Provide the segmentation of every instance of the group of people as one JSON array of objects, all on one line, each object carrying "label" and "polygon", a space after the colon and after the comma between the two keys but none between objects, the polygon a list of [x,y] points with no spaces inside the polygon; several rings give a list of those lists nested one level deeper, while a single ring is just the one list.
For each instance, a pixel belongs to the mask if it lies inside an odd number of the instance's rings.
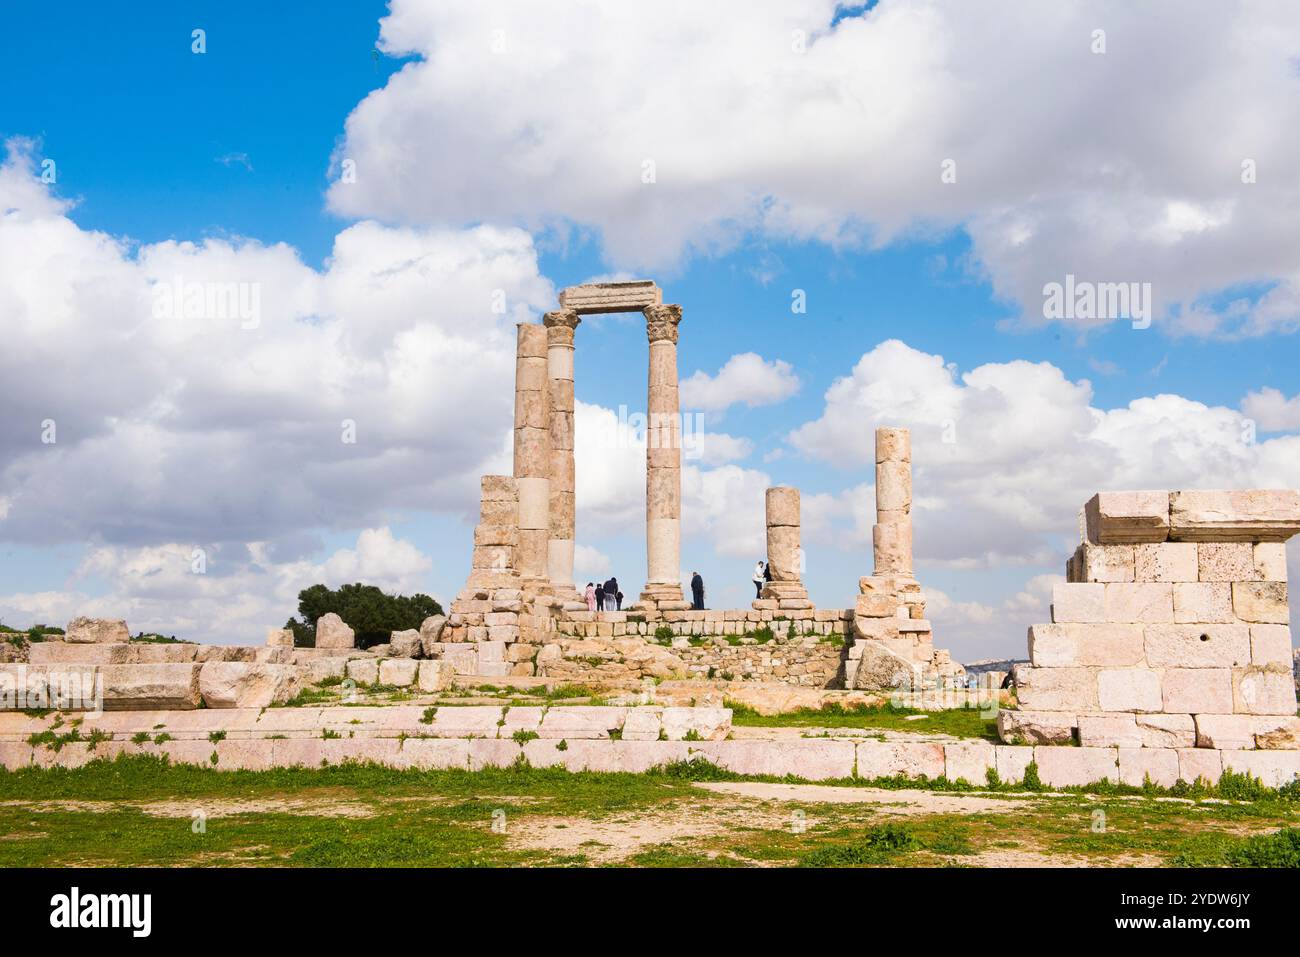
[{"label": "group of people", "polygon": [[[603,583],[588,582],[584,595],[589,611],[611,611],[620,610],[624,595],[619,589],[617,578],[612,577]],[[693,610],[704,610],[704,583],[699,571],[693,571],[690,583]],[[752,580],[756,589],[756,598],[761,598],[764,585],[771,580],[771,571],[767,563],[761,560],[756,563]]]},{"label": "group of people", "polygon": [[624,595],[619,589],[617,579],[612,576],[606,582],[594,584],[588,581],[584,595],[589,611],[610,611],[621,610],[621,605]]}]

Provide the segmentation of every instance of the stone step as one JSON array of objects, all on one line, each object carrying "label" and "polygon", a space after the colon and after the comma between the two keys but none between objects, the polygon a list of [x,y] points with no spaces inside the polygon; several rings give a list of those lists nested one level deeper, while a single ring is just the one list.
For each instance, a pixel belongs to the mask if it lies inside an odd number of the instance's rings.
[{"label": "stone step", "polygon": [[677,761],[701,758],[738,774],[788,776],[811,780],[941,777],[981,785],[992,768],[1007,783],[1021,782],[1030,763],[1035,762],[1040,780],[1050,787],[1082,786],[1106,780],[1140,787],[1147,779],[1162,787],[1202,778],[1214,784],[1225,770],[1248,775],[1275,789],[1300,777],[1300,752],[1151,748],[1121,748],[994,745],[988,741],[938,742],[894,742],[823,739],[686,741],[536,738],[521,743],[508,737],[287,737],[272,739],[175,740],[143,744],[120,740],[67,744],[58,751],[17,741],[0,740],[0,765],[12,770],[28,767],[77,767],[93,760],[140,753],[164,755],[174,762],[226,770],[371,762],[395,768],[454,768],[471,770],[511,766],[522,758],[535,766],[559,766],[571,771],[643,772]]}]

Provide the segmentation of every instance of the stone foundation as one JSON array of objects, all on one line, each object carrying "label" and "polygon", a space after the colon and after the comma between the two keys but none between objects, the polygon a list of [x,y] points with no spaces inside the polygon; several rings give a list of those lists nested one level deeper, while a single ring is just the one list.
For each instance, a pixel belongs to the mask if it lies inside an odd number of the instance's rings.
[{"label": "stone foundation", "polygon": [[[54,718],[0,713],[0,765],[11,771],[31,767],[74,767],[120,755],[151,754],[220,771],[367,762],[398,768],[455,768],[469,770],[510,766],[519,761],[577,771],[641,773],[676,761],[702,759],[739,774],[789,776],[815,781],[906,777],[986,783],[992,770],[1005,783],[1021,782],[1032,762],[1043,785],[1062,788],[1107,781],[1141,787],[1146,781],[1165,788],[1182,781],[1216,783],[1225,771],[1249,775],[1274,788],[1300,778],[1300,753],[1198,748],[1032,747],[997,745],[981,740],[926,739],[919,736],[883,741],[831,729],[826,737],[809,738],[772,735],[771,729],[732,728],[730,708],[441,706],[432,712],[417,706],[239,709],[220,711],[110,713],[85,719],[78,729],[83,739],[94,734],[96,742],[72,741],[57,749],[28,740],[52,728]],[[326,739],[325,729],[340,736]]]}]

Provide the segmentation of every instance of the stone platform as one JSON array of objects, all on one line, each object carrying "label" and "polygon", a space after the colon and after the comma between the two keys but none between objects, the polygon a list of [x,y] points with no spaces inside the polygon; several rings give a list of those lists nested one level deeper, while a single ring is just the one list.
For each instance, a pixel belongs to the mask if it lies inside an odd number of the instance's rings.
[{"label": "stone platform", "polygon": [[1033,761],[1041,782],[1050,787],[1082,786],[1103,780],[1140,787],[1146,781],[1168,788],[1180,780],[1216,782],[1224,771],[1248,774],[1275,788],[1300,777],[1300,753],[1193,748],[1111,748],[995,745],[987,741],[888,733],[885,740],[863,739],[874,729],[732,728],[730,709],[652,707],[443,707],[432,710],[409,706],[112,713],[85,719],[76,728],[79,737],[56,748],[29,740],[45,731],[67,735],[73,726],[52,716],[0,715],[0,765],[10,770],[28,767],[75,767],[124,754],[152,754],[177,762],[229,770],[370,762],[395,768],[462,769],[505,768],[524,760],[537,767],[558,766],[571,771],[642,772],[677,761],[701,758],[738,774],[796,777],[813,781],[894,777],[963,780],[979,786],[994,769],[1002,782],[1019,783]]}]

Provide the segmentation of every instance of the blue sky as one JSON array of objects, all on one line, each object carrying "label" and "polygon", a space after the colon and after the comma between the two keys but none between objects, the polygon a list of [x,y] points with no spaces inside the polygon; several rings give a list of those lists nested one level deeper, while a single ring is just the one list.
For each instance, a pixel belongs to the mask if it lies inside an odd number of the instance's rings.
[{"label": "blue sky", "polygon": [[[534,42],[525,11],[508,4],[481,20],[402,3],[378,52],[383,3],[313,4],[134,4],[129,17],[102,4],[78,4],[75,12],[12,4],[0,44],[0,81],[12,92],[0,114],[0,140],[31,139],[30,157],[55,159],[58,179],[45,194],[72,204],[57,213],[81,231],[119,239],[124,263],[144,264],[157,244],[223,242],[237,251],[286,244],[309,273],[329,274],[339,233],[366,222],[386,231],[521,229],[529,237],[533,293],[512,294],[512,319],[535,318],[548,302],[534,292],[609,274],[654,277],[682,308],[680,375],[716,374],[738,353],[789,363],[800,384],[793,397],[750,407],[743,394],[709,416],[709,428],[746,441],[750,451],[725,464],[745,473],[743,494],[709,498],[709,508],[752,509],[760,477],[823,498],[826,546],[810,545],[810,584],[820,605],[851,604],[858,576],[870,573],[870,548],[850,535],[852,489],[871,484],[871,468],[813,436],[801,444],[790,437],[807,424],[852,413],[828,404],[826,391],[887,339],[956,367],[954,395],[973,434],[1023,433],[1024,459],[1040,470],[1053,517],[1008,531],[998,521],[999,477],[1019,477],[1014,448],[948,465],[927,441],[918,444],[917,495],[936,499],[917,513],[920,578],[946,597],[951,643],[962,657],[1017,651],[1025,627],[1046,612],[1041,585],[1019,606],[1015,596],[1037,577],[1060,573],[1081,491],[1114,482],[1162,487],[1199,478],[1241,485],[1300,481],[1290,411],[1256,418],[1268,451],[1223,450],[1160,432],[1178,458],[1163,469],[1132,440],[1061,459],[1059,484],[1043,466],[1057,450],[1110,441],[1109,433],[1040,443],[1002,384],[991,401],[960,389],[960,375],[990,363],[1011,381],[1022,362],[1054,366],[1063,382],[1092,386],[1073,423],[1164,394],[1208,408],[1199,436],[1231,429],[1249,394],[1296,394],[1294,317],[1282,294],[1295,287],[1297,247],[1277,249],[1270,212],[1295,207],[1294,183],[1220,216],[1225,199],[1160,150],[1120,145],[1107,134],[1038,158],[1039,165],[1096,151],[1096,165],[1140,168],[1135,180],[1112,184],[1093,170],[1064,173],[1058,191],[1031,170],[994,172],[1033,124],[932,130],[923,100],[890,132],[867,110],[859,147],[837,142],[834,120],[785,161],[763,165],[799,123],[755,139],[755,163],[696,132],[688,137],[649,101],[636,106],[663,128],[662,209],[582,179],[624,131],[597,121],[569,128],[575,110],[545,104],[578,95],[597,67],[549,35],[551,59],[510,48],[510,81],[455,58],[501,23],[513,43]],[[291,522],[266,537],[284,568],[247,563],[246,542],[220,539],[233,514],[171,503],[156,523],[123,507],[128,534],[90,513],[48,538],[0,521],[0,618],[15,623],[64,610],[81,598],[111,603],[129,592],[129,550],[90,561],[94,551],[217,542],[213,575],[232,575],[226,603],[276,578],[257,607],[272,626],[295,609],[282,598],[293,574],[308,574],[357,544],[361,529],[383,527],[424,556],[385,580],[451,598],[467,571],[473,478],[491,457],[481,448],[448,468],[447,490],[402,498],[387,471],[329,483],[313,495],[347,497],[349,514]],[[1023,289],[1090,267],[1101,280],[1151,277],[1164,295],[1155,325],[1043,323]],[[607,410],[644,405],[646,344],[640,316],[588,319],[577,332],[578,401]],[[856,67],[831,59],[835,44],[907,46],[924,27],[902,2],[848,8],[805,0],[821,70],[851,89]],[[953,202],[912,185],[880,186],[893,162],[875,141],[922,142],[931,134],[980,159]],[[702,569],[719,601],[742,602],[752,560],[734,529],[704,521],[687,535],[682,564]],[[875,394],[866,380],[856,394],[864,449],[875,423],[931,428],[932,369]],[[607,512],[580,514],[579,542],[596,550],[634,591],[643,573],[643,544],[613,503]],[[509,380],[489,374],[450,401],[482,408],[465,433],[509,429]],[[1193,248],[1132,244],[1134,230],[1107,221],[1121,207],[1129,224],[1163,208]],[[182,583],[154,604],[137,604],[140,626],[167,630],[166,614],[189,621]],[[1267,170],[1295,169],[1294,138],[1243,143],[1241,154],[1267,152]],[[1210,233],[1245,228],[1269,249],[1232,256],[1207,244]],[[635,105],[645,92],[612,68],[589,95]],[[697,97],[673,108],[706,117],[727,98],[726,79],[704,79]],[[11,468],[0,487],[0,501],[29,503],[35,472]],[[1022,245],[999,242],[999,228],[1032,208],[1039,231]],[[545,144],[550,179],[530,181],[520,154],[532,138]],[[361,190],[339,193],[337,159],[363,156]],[[743,30],[784,36],[783,13],[755,9]],[[1197,90],[1155,93],[1142,109],[1167,105],[1195,113]],[[1118,51],[1115,84],[1145,84],[1141,59]],[[1216,57],[1206,70],[1233,89],[1250,67]],[[148,388],[129,412],[103,413],[102,428],[149,417]],[[1077,108],[1104,116],[1111,86],[1082,91]],[[718,32],[690,41],[726,60],[732,40]],[[1007,114],[1035,115],[1035,102],[1011,88]],[[1006,70],[1033,70],[1037,54],[1011,49]],[[75,371],[52,368],[48,388],[77,389]],[[771,97],[770,114],[791,107],[777,85],[747,97]],[[1195,304],[1214,320],[1195,329],[1177,319]],[[357,336],[375,319],[363,311],[339,320]],[[1115,33],[1135,45],[1133,20],[1114,11]],[[226,626],[235,640],[257,640],[246,617]],[[376,185],[376,156],[392,164],[394,186]],[[659,147],[654,137],[629,139],[627,157]],[[1060,24],[1039,24],[1043,44],[1063,43]],[[951,527],[966,549],[929,547]],[[1249,335],[1238,334],[1241,313],[1266,315]],[[192,29],[206,30],[206,54],[191,52]],[[953,28],[977,47],[976,27],[963,18]],[[806,291],[807,313],[791,314],[794,289]],[[930,396],[898,398],[910,380]],[[1162,46],[1147,70],[1179,54]],[[949,68],[969,68],[958,42]],[[188,393],[159,384],[154,400]],[[593,142],[564,148],[576,128]],[[1188,411],[1151,413],[1166,425]],[[1077,196],[1092,196],[1093,211],[1081,215]],[[996,557],[1001,542],[1024,560]],[[249,482],[284,480],[253,470]],[[1270,291],[1283,305],[1260,308]],[[15,444],[11,463],[32,451]]]}]

